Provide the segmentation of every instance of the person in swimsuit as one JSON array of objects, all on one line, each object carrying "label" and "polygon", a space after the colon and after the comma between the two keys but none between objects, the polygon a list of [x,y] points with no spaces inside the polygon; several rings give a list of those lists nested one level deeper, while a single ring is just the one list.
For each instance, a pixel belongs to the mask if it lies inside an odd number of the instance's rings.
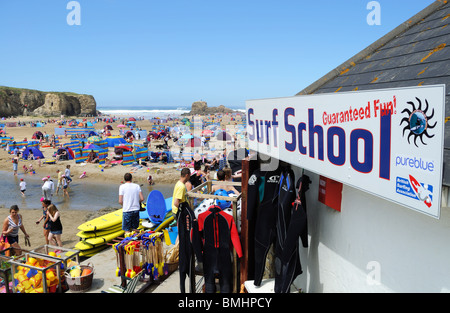
[{"label": "person in swimsuit", "polygon": [[12,205],[10,209],[10,215],[5,219],[3,223],[2,236],[6,236],[9,243],[14,249],[15,255],[21,255],[21,248],[19,244],[19,239],[18,237],[19,229],[21,229],[27,239],[29,237],[22,222],[22,216],[18,213],[19,209],[17,205]]}]

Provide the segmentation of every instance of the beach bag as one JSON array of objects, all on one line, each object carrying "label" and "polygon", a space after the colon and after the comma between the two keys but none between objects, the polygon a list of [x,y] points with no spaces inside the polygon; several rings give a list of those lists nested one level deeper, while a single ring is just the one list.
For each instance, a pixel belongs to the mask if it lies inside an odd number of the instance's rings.
[{"label": "beach bag", "polygon": [[0,242],[0,252],[4,250],[7,250],[4,254],[6,256],[10,256],[10,251],[8,250],[6,249],[10,248],[10,245],[8,241],[6,236],[2,236]]}]

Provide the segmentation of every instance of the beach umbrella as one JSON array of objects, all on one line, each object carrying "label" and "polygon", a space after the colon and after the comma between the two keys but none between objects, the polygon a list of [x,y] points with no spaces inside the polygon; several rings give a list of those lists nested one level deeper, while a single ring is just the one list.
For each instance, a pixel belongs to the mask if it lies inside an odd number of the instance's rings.
[{"label": "beach umbrella", "polygon": [[109,125],[107,125],[103,128],[106,130],[113,130],[113,127],[112,126],[108,124]]},{"label": "beach umbrella", "polygon": [[102,149],[100,146],[96,145],[91,143],[91,144],[86,145],[83,149],[90,149],[97,150]]},{"label": "beach umbrella", "polygon": [[216,135],[217,140],[225,141],[232,140],[231,135],[230,135],[224,131],[221,132]]},{"label": "beach umbrella", "polygon": [[137,120],[133,117],[131,117],[127,120],[131,121],[135,121]]},{"label": "beach umbrella", "polygon": [[123,128],[127,127],[126,126],[122,124],[120,124],[116,127]]},{"label": "beach umbrella", "polygon": [[98,136],[92,136],[88,138],[87,141],[90,142],[95,142],[102,141],[102,138]]},{"label": "beach umbrella", "polygon": [[214,133],[213,132],[213,131],[209,129],[206,129],[202,131],[202,135],[209,136]]}]

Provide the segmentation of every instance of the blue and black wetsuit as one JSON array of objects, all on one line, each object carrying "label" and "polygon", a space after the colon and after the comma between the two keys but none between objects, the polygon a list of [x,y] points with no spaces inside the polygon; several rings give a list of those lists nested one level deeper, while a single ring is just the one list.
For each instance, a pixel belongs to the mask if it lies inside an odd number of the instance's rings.
[{"label": "blue and black wetsuit", "polygon": [[[301,239],[303,247],[308,247],[308,238],[306,204],[305,192],[309,189],[310,179],[307,175],[303,175],[297,182],[296,188],[298,191],[297,198],[292,199],[292,193],[280,192],[278,200],[282,200],[281,196],[285,197],[285,201],[279,201],[277,226],[278,232],[275,261],[275,293],[288,293],[291,285],[293,281],[298,275],[302,274],[302,270],[299,253],[299,238]],[[293,178],[288,178],[294,173],[288,173],[282,181],[280,181],[280,186],[282,190],[289,184],[289,190],[293,191],[295,197],[295,189],[293,189]]]},{"label": "blue and black wetsuit", "polygon": [[250,177],[248,183],[247,214],[247,220],[255,225],[254,233],[254,257],[255,261],[254,266],[254,282],[255,286],[260,286],[264,272],[266,257],[269,250],[276,237],[276,229],[277,207],[273,202],[275,192],[277,192],[281,171],[280,167],[272,171],[261,171],[261,169],[256,169]]},{"label": "blue and black wetsuit", "polygon": [[273,198],[277,213],[276,222],[275,258],[275,288],[276,290],[281,274],[281,257],[287,236],[289,225],[291,221],[291,213],[296,196],[295,181],[295,175],[291,168],[289,167],[282,170],[278,186]]}]

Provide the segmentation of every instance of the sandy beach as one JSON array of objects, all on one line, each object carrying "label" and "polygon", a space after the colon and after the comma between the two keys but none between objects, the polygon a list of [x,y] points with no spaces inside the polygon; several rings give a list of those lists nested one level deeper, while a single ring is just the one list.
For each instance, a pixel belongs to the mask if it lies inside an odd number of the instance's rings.
[{"label": "sandy beach", "polygon": [[[153,188],[157,190],[158,184],[175,184],[180,174],[178,163],[150,163],[139,169],[129,166],[117,165],[108,168],[97,164],[85,163],[76,164],[74,160],[68,160],[60,161],[55,164],[45,164],[36,160],[19,160],[18,173],[23,174],[23,165],[32,165],[35,172],[34,176],[42,177],[49,176],[56,182],[57,175],[56,170],[64,170],[66,165],[70,164],[72,177],[79,183],[88,182],[105,185],[116,190],[122,181],[125,173],[132,172],[134,182],[143,186],[148,186],[147,178],[150,173],[156,183]],[[69,208],[62,212],[63,233],[62,237],[63,247],[72,248],[80,239],[75,235],[79,231],[77,227],[84,222],[108,211],[107,209],[101,209],[97,211],[87,210],[73,210]],[[23,217],[24,225],[31,240],[31,246],[25,249],[33,249],[46,243],[43,234],[42,224],[37,225],[35,222],[39,219],[42,213],[40,201],[36,198],[31,208],[19,210]],[[5,128],[6,136],[12,136],[17,141],[21,141],[26,137],[28,141],[32,140],[32,135],[37,131],[51,135],[55,133],[55,128],[59,127],[56,123],[48,122],[42,127],[31,127],[27,122],[26,126]],[[0,151],[0,171],[13,173],[12,155],[7,153],[2,147]],[[1,121],[2,123],[11,122],[48,121],[48,118],[30,117],[16,117]],[[154,124],[148,120],[136,120],[136,127],[149,131]],[[46,159],[55,159],[51,156],[57,150],[51,147],[42,147],[40,148]],[[9,215],[9,208],[0,201],[0,217],[2,221]],[[217,147],[216,152],[223,151],[224,143],[211,138],[210,147]],[[221,122],[223,127],[229,129],[234,123],[230,122],[229,117],[224,115]],[[111,135],[119,135],[119,128],[115,127],[121,123],[120,117],[115,123],[109,123],[113,128]],[[152,141],[149,151],[157,151],[154,146],[164,143],[162,141]],[[99,122],[93,125],[96,130],[104,129],[106,122]],[[171,140],[169,145],[173,154],[179,148]],[[70,141],[70,137],[60,136],[60,145]],[[196,152],[202,148],[185,148],[185,152],[191,151]],[[20,242],[24,248],[23,232],[19,232]],[[87,176],[79,180],[79,176],[85,171]],[[20,193],[18,186],[10,193]],[[109,148],[109,156],[113,155],[113,148]],[[243,146],[244,142],[238,141],[238,146]],[[137,143],[143,143],[141,138]],[[88,198],[85,203],[90,203]],[[65,119],[70,120],[71,116]],[[209,154],[214,153],[208,150]]]}]

